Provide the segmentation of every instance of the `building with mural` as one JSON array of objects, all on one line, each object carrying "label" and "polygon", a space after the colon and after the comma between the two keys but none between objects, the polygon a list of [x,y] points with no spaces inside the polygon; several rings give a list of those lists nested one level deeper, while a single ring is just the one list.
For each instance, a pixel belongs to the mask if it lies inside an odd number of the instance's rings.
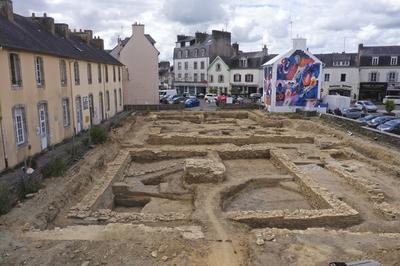
[{"label": "building with mural", "polygon": [[289,51],[273,58],[264,65],[264,90],[263,95],[267,110],[273,112],[294,112],[297,108],[306,109],[315,109],[321,96],[321,84],[322,62],[316,57],[309,52],[306,48],[306,39],[299,38],[293,40],[293,48]]}]

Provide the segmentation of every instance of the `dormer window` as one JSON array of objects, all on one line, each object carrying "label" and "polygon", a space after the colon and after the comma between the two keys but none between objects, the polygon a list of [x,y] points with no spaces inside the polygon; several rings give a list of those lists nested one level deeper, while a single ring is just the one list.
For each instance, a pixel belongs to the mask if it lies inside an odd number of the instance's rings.
[{"label": "dormer window", "polygon": [[185,58],[188,58],[189,56],[189,50],[185,50]]},{"label": "dormer window", "polygon": [[203,47],[203,49],[201,49],[201,57],[205,57],[206,53],[206,51]]},{"label": "dormer window", "polygon": [[182,58],[182,52],[180,49],[177,54],[178,59],[179,58]]},{"label": "dormer window", "polygon": [[241,58],[239,63],[240,67],[246,68],[247,66],[247,59],[245,58],[242,59]]},{"label": "dormer window", "polygon": [[198,57],[198,49],[195,49],[194,52],[194,57]]},{"label": "dormer window", "polygon": [[373,57],[372,60],[372,65],[378,65],[379,63],[379,57]]},{"label": "dormer window", "polygon": [[397,57],[393,57],[392,55],[391,60],[391,65],[397,65],[398,59]]}]

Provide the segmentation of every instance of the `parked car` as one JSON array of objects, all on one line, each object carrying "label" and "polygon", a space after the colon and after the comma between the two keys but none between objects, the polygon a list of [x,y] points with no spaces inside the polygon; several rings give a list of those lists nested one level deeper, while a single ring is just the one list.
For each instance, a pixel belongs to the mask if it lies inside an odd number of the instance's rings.
[{"label": "parked car", "polygon": [[200,105],[200,101],[195,97],[188,97],[190,98],[186,99],[185,103],[185,107],[188,108],[196,107]]},{"label": "parked car", "polygon": [[197,98],[203,99],[204,97],[205,99],[205,95],[203,93],[199,93],[198,95],[197,93]]},{"label": "parked car", "polygon": [[243,104],[245,100],[242,96],[238,95],[237,96],[233,96],[233,103],[236,104]]},{"label": "parked car", "polygon": [[208,102],[213,102],[216,96],[215,94],[206,94],[204,98],[205,101]]},{"label": "parked car", "polygon": [[376,128],[380,125],[392,120],[395,120],[396,118],[397,117],[389,116],[380,116],[378,117],[373,119],[367,122],[367,125],[372,128]]},{"label": "parked car", "polygon": [[217,97],[216,102],[217,106],[222,103],[222,104],[226,104],[227,100],[227,96],[225,95],[221,95]]},{"label": "parked car", "polygon": [[169,100],[169,104],[176,104],[183,103],[185,102],[187,98],[183,96],[176,96],[178,97],[173,97]]},{"label": "parked car", "polygon": [[387,122],[378,126],[377,129],[379,129],[381,131],[393,133],[398,134],[400,134],[400,119],[395,119]]},{"label": "parked car", "polygon": [[359,118],[358,121],[363,125],[367,125],[367,122],[378,117],[382,116],[384,116],[380,114],[377,114],[373,115],[368,115],[364,117]]},{"label": "parked car", "polygon": [[390,100],[395,101],[393,102],[397,105],[400,105],[400,96],[396,96],[395,95],[391,96],[386,96],[383,100],[384,105],[386,102],[386,101]]},{"label": "parked car", "polygon": [[168,101],[170,96],[164,96],[160,98],[160,103],[163,104],[168,104],[169,102]]},{"label": "parked car", "polygon": [[250,99],[260,99],[262,96],[262,94],[258,93],[253,93],[251,94],[250,95]]},{"label": "parked car", "polygon": [[370,101],[358,101],[355,103],[355,107],[360,108],[360,110],[363,110],[364,108],[368,111],[366,112],[377,112],[378,109],[377,106]]},{"label": "parked car", "polygon": [[341,111],[342,112],[342,116],[345,117],[349,118],[356,119],[360,118],[362,115],[362,111],[357,108],[346,108]]}]

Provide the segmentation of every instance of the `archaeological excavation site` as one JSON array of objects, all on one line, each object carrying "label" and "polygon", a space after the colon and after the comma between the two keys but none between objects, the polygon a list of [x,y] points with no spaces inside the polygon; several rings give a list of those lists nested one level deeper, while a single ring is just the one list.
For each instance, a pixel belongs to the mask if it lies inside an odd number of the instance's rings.
[{"label": "archaeological excavation site", "polygon": [[46,186],[28,200],[22,202],[8,214],[0,217],[0,265],[292,265],[327,265],[331,262],[373,260],[385,265],[400,265],[400,151],[386,146],[366,137],[354,135],[322,121],[317,117],[313,118],[266,114],[260,111],[166,112],[133,113],[111,132],[107,142],[92,149],[63,176],[46,180]]}]

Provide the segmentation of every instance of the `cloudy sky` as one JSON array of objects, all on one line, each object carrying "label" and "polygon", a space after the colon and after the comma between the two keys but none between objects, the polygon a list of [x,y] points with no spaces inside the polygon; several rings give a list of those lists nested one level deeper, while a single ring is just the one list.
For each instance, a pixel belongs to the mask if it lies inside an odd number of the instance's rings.
[{"label": "cloudy sky", "polygon": [[290,48],[291,44],[290,38],[292,31],[294,37],[298,35],[308,39],[308,45],[312,52],[316,53],[333,52],[343,52],[345,42],[347,52],[356,51],[358,43],[363,43],[367,45],[400,45],[400,0],[358,0],[354,1],[346,0],[264,0],[126,0],[28,0],[14,0],[14,12],[27,16],[34,12],[38,15],[45,12],[59,22],[69,23],[71,29],[93,29],[95,33],[105,39],[105,48],[112,48],[116,43],[118,36],[127,37],[131,35],[131,25],[135,22],[140,22],[146,25],[146,30],[157,42],[156,46],[160,52],[160,60],[170,60],[175,43],[177,34],[193,35],[196,31],[209,32],[213,29],[232,31],[232,42],[240,42],[240,47],[242,51],[260,50],[263,44],[267,45],[272,53],[280,53]]}]

